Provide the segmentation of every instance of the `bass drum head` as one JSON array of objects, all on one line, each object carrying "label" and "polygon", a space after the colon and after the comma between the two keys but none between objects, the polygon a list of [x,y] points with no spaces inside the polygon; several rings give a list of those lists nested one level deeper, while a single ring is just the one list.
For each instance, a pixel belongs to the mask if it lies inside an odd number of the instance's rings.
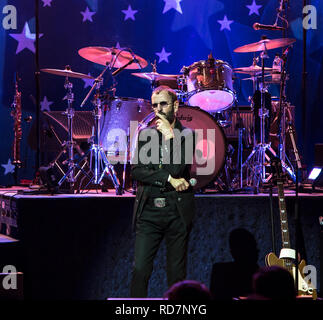
[{"label": "bass drum head", "polygon": [[220,112],[227,109],[231,107],[234,101],[234,96],[233,92],[224,90],[204,90],[199,92],[193,92],[190,96],[188,100],[190,106],[197,106],[204,110],[208,112]]},{"label": "bass drum head", "polygon": [[195,133],[196,137],[195,138],[196,145],[195,146],[195,154],[191,168],[191,177],[196,179],[197,183],[194,187],[195,191],[206,186],[212,181],[213,181],[222,169],[224,165],[226,152],[226,139],[222,129],[216,122],[211,115],[197,107],[180,107],[177,113],[177,118],[179,119],[183,126],[192,129]]}]

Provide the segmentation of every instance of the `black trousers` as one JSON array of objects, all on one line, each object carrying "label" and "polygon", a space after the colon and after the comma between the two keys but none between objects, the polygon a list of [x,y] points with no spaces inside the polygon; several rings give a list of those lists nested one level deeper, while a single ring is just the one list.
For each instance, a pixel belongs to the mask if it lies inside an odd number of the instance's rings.
[{"label": "black trousers", "polygon": [[177,210],[176,205],[169,205],[163,208],[158,208],[147,204],[144,209],[141,215],[137,220],[136,227],[135,253],[130,292],[131,297],[147,297],[149,279],[152,273],[153,267],[153,262],[162,241],[165,237],[167,256],[166,267],[167,265],[167,281],[169,287],[175,283],[186,278],[187,256],[187,252],[189,233],[180,215]]}]

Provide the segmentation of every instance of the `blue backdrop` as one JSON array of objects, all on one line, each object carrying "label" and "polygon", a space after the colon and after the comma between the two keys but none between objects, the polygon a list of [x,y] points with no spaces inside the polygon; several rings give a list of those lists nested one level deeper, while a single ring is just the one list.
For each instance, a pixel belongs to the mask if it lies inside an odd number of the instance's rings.
[{"label": "blue backdrop", "polygon": [[[267,24],[273,24],[276,18],[276,9],[279,5],[279,0],[235,0],[229,1],[207,0],[79,0],[61,1],[57,0],[40,0],[40,36],[39,44],[40,68],[53,68],[64,69],[65,65],[70,65],[74,71],[96,76],[102,71],[102,66],[89,62],[78,55],[78,49],[89,46],[120,47],[130,47],[134,52],[148,61],[148,65],[143,71],[148,72],[152,70],[151,64],[156,60],[158,73],[179,73],[182,67],[207,58],[208,54],[212,51],[214,57],[228,62],[233,68],[252,65],[253,53],[233,53],[234,48],[259,40],[263,33],[272,39],[283,37],[279,31],[254,31],[252,25],[256,22]],[[12,4],[17,9],[17,24],[15,29],[4,29],[4,19],[0,31],[0,50],[2,57],[0,61],[0,125],[1,131],[0,184],[13,184],[12,166],[13,120],[10,114],[10,106],[13,100],[15,72],[21,77],[20,88],[22,95],[23,119],[31,114],[35,120],[35,108],[34,99],[36,95],[34,74],[35,68],[35,22],[34,1],[0,0],[0,9]],[[287,87],[287,96],[291,103],[296,106],[296,123],[301,153],[305,161],[310,167],[313,161],[313,152],[314,142],[323,142],[322,119],[323,112],[322,98],[319,92],[323,90],[322,71],[323,63],[322,1],[314,0],[310,2],[317,7],[317,29],[308,30],[308,100],[306,114],[306,132],[302,132],[301,92],[302,76],[302,1],[290,1],[288,37],[296,38],[296,42],[290,53],[288,66],[290,77]],[[42,110],[62,110],[66,109],[64,82],[64,77],[41,73],[40,77]],[[150,82],[130,75],[134,71],[124,70],[117,78],[118,83],[116,95],[123,97],[136,97],[150,99]],[[33,178],[35,167],[35,153],[26,142],[32,124],[23,122],[23,137],[21,155],[23,166],[20,174],[21,178]],[[92,82],[79,79],[73,79],[75,98],[74,109],[81,110],[79,106],[89,89]],[[234,81],[240,105],[248,105],[248,96],[252,95],[252,85],[244,81]],[[277,49],[269,52],[270,58],[265,64],[270,68]],[[110,85],[111,80],[108,76],[104,79],[106,88]],[[92,106],[89,101],[82,110],[91,110]],[[272,95],[278,95],[277,89],[271,87]],[[2,13],[3,20],[9,13]],[[14,28],[14,21],[9,21]]]}]

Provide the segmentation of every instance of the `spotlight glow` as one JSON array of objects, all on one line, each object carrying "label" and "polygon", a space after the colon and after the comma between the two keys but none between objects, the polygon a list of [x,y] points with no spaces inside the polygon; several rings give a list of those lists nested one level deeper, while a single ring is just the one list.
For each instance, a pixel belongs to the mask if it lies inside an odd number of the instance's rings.
[{"label": "spotlight glow", "polygon": [[313,168],[308,178],[309,180],[313,180],[313,181],[318,177],[322,170],[322,168]]}]

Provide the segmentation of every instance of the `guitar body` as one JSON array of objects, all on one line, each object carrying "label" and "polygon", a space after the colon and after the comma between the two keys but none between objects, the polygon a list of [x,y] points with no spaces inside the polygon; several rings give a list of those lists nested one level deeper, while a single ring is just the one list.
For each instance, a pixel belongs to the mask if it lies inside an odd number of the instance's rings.
[{"label": "guitar body", "polygon": [[278,266],[284,268],[284,261],[283,259],[279,259],[274,253],[270,252],[270,253],[266,255],[265,260],[266,266]]},{"label": "guitar body", "polygon": [[[306,264],[305,260],[301,260],[298,266],[298,284],[299,282],[298,288],[299,286],[298,295],[301,296],[306,296],[311,298],[315,300],[317,297],[317,291],[310,286],[304,279],[304,275],[303,270],[306,265]],[[275,254],[271,252],[271,253],[267,254],[265,258],[265,262],[266,266],[277,266],[288,269],[285,267],[285,263],[284,259],[282,259],[278,258]],[[290,271],[294,279],[295,279],[295,266],[292,267],[294,268]]]}]

